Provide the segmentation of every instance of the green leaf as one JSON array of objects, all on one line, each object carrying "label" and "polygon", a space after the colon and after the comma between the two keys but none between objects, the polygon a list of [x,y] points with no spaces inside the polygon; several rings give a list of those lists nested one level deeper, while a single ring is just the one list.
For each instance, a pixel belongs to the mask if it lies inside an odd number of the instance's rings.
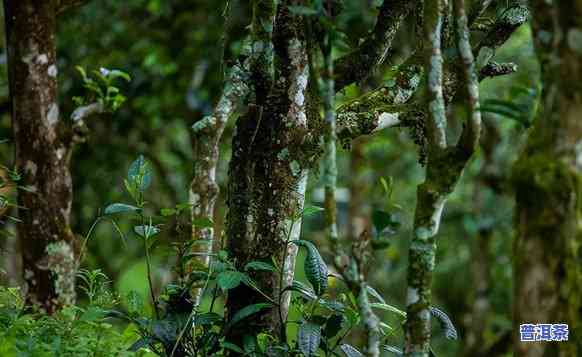
[{"label": "green leaf", "polygon": [[245,351],[238,346],[232,343],[226,341],[222,341],[221,344],[221,346],[225,349],[233,351],[242,355],[246,354],[245,353]]},{"label": "green leaf", "polygon": [[202,313],[195,316],[193,321],[194,325],[211,325],[223,319],[222,316],[216,313],[212,312],[208,312],[206,313]]},{"label": "green leaf", "polygon": [[100,308],[96,307],[89,307],[81,316],[78,320],[83,321],[91,322],[100,320],[104,318],[105,316],[105,311]]},{"label": "green leaf", "polygon": [[394,346],[386,345],[384,345],[383,348],[384,351],[394,354],[398,356],[403,356],[403,354],[402,350]]},{"label": "green leaf", "polygon": [[294,244],[307,248],[307,256],[304,263],[304,270],[307,278],[317,295],[320,296],[324,293],[327,287],[328,268],[314,244],[308,241],[302,240],[293,241]]},{"label": "green leaf", "polygon": [[305,6],[291,5],[289,6],[288,7],[290,12],[296,15],[311,16],[317,15],[319,12],[316,10]]},{"label": "green leaf", "polygon": [[201,217],[203,218],[197,218],[193,219],[192,224],[194,227],[199,228],[213,228],[214,226],[212,220],[206,217]]},{"label": "green leaf", "polygon": [[348,344],[342,344],[341,346],[340,344],[340,349],[345,353],[347,357],[363,357],[363,354],[358,350],[354,347]]},{"label": "green leaf", "polygon": [[344,322],[346,318],[341,314],[336,313],[332,315],[328,318],[324,327],[324,335],[329,339],[334,337],[341,331],[343,323]]},{"label": "green leaf", "polygon": [[298,332],[297,339],[298,346],[301,352],[307,357],[315,356],[319,346],[321,338],[321,327],[317,324],[308,321],[304,321],[301,325]]},{"label": "green leaf", "polygon": [[324,211],[324,208],[316,206],[307,206],[303,209],[302,216],[304,216],[305,217],[313,215],[320,212]]},{"label": "green leaf", "polygon": [[176,214],[178,212],[175,209],[171,208],[163,208],[160,210],[160,214],[165,217],[171,216]]},{"label": "green leaf", "polygon": [[306,298],[310,300],[314,300],[318,298],[317,297],[314,291],[309,287],[299,281],[293,281],[292,284],[284,288],[282,292],[283,293],[287,291],[294,291],[298,292],[304,296]]},{"label": "green leaf", "polygon": [[150,225],[142,225],[138,226],[134,226],[134,232],[139,236],[143,238],[148,239],[156,235],[160,232],[160,229],[154,226]]},{"label": "green leaf", "polygon": [[401,316],[402,317],[406,318],[406,312],[403,311],[394,306],[388,304],[380,303],[372,303],[369,305],[373,308],[375,308],[395,313]]},{"label": "green leaf", "polygon": [[397,219],[396,215],[385,211],[379,210],[375,210],[372,215],[372,222],[374,226],[378,232],[383,232],[387,228],[396,229],[400,227],[400,223]]},{"label": "green leaf", "polygon": [[264,309],[271,308],[274,306],[269,303],[258,303],[251,305],[247,306],[238,311],[229,322],[226,327],[226,329],[229,329],[236,325],[237,323],[246,318]]},{"label": "green leaf", "polygon": [[269,271],[274,272],[275,268],[272,264],[264,262],[258,261],[252,261],[245,265],[244,270],[247,271],[251,270],[260,271]]},{"label": "green leaf", "polygon": [[108,73],[107,77],[111,79],[120,78],[121,78],[129,82],[131,81],[131,78],[129,74],[120,70],[110,70]]},{"label": "green leaf", "polygon": [[128,351],[132,352],[136,352],[142,348],[147,347],[152,340],[151,337],[143,337],[138,340],[129,347]]},{"label": "green leaf", "polygon": [[151,182],[151,178],[152,174],[148,163],[142,154],[130,165],[128,172],[128,181],[134,184],[136,188],[142,192],[150,186]]},{"label": "green leaf", "polygon": [[243,274],[237,271],[225,271],[218,274],[217,279],[217,283],[220,288],[224,291],[237,287],[241,282],[243,278]]},{"label": "green leaf", "polygon": [[384,298],[371,286],[367,285],[366,287],[368,294],[372,296],[377,299],[380,303],[385,304],[386,304],[386,302]]},{"label": "green leaf", "polygon": [[431,315],[436,318],[439,324],[445,333],[446,338],[450,340],[455,340],[459,337],[456,329],[454,325],[451,320],[445,312],[431,305],[430,309]]},{"label": "green leaf", "polygon": [[114,203],[107,206],[104,211],[105,214],[108,215],[119,213],[133,212],[137,212],[141,209],[140,208],[130,205],[122,203]]}]

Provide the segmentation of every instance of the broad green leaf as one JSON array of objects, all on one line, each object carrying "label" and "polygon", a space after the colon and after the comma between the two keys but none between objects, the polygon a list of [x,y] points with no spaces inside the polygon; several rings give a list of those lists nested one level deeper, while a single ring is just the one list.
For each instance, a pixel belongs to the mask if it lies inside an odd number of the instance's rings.
[{"label": "broad green leaf", "polygon": [[100,308],[96,307],[89,307],[81,316],[78,320],[83,321],[91,322],[100,320],[104,318],[105,316],[105,311]]},{"label": "broad green leaf", "polygon": [[245,266],[244,270],[247,271],[251,270],[260,271],[269,271],[274,272],[275,270],[274,266],[272,264],[264,262],[258,261],[252,261],[245,265]]},{"label": "broad green leaf", "polygon": [[225,271],[218,274],[217,279],[217,283],[220,288],[225,291],[236,287],[240,284],[243,277],[243,274],[237,271]]},{"label": "broad green leaf", "polygon": [[199,218],[193,219],[192,224],[194,227],[199,228],[213,228],[214,225],[211,219],[204,217],[203,218]]},{"label": "broad green leaf", "polygon": [[143,155],[140,155],[130,166],[128,172],[128,181],[134,184],[136,188],[142,192],[150,186],[152,177],[151,169],[149,167],[149,163],[145,159]]},{"label": "broad green leaf", "polygon": [[247,306],[238,311],[229,322],[226,327],[226,329],[229,329],[236,325],[237,323],[246,318],[264,309],[271,308],[274,306],[269,303],[260,303]]},{"label": "broad green leaf", "polygon": [[346,318],[341,314],[337,313],[332,315],[328,318],[324,327],[324,335],[329,339],[334,337],[341,331],[343,323]]},{"label": "broad green leaf", "polygon": [[301,325],[298,332],[297,339],[298,347],[305,357],[310,357],[315,356],[319,346],[321,338],[321,326],[312,322],[304,321]]},{"label": "broad green leaf", "polygon": [[284,288],[282,292],[283,293],[287,291],[294,291],[298,292],[304,296],[306,298],[310,300],[314,300],[318,298],[317,297],[315,293],[311,288],[304,284],[299,281],[292,281],[294,282],[290,285]]},{"label": "broad green leaf", "polygon": [[133,212],[137,212],[141,209],[140,208],[130,205],[122,203],[114,203],[107,206],[104,211],[105,214],[108,215],[119,213]]},{"label": "broad green leaf", "polygon": [[154,226],[150,225],[141,225],[139,226],[135,226],[134,228],[134,232],[140,237],[148,239],[156,235],[160,232],[160,229]]},{"label": "broad green leaf", "polygon": [[458,334],[456,329],[454,325],[451,320],[445,312],[431,305],[430,309],[431,315],[436,318],[444,332],[447,339],[454,340],[458,339]]},{"label": "broad green leaf", "polygon": [[340,349],[344,352],[347,357],[363,357],[363,354],[358,350],[354,347],[348,344],[342,344],[341,346],[340,344]]},{"label": "broad green leaf", "polygon": [[128,351],[132,352],[136,352],[142,348],[147,347],[152,340],[151,337],[143,337],[145,338],[141,338],[134,343],[129,347]]},{"label": "broad green leaf", "polygon": [[129,82],[131,81],[131,78],[129,74],[125,72],[118,70],[110,70],[108,73],[107,77],[111,79],[120,78],[121,78]]},{"label": "broad green leaf", "polygon": [[212,312],[209,312],[205,313],[198,314],[194,317],[193,321],[194,325],[211,325],[218,321],[222,321],[222,316],[216,313]]},{"label": "broad green leaf", "polygon": [[233,351],[242,355],[246,354],[245,353],[245,351],[238,346],[232,343],[226,341],[222,341],[221,344],[221,346],[225,349]]},{"label": "broad green leaf", "polygon": [[320,296],[324,293],[327,288],[327,284],[328,270],[327,266],[323,260],[314,244],[308,241],[302,240],[293,241],[294,244],[307,248],[307,256],[304,263],[304,270],[307,278],[317,295]]}]

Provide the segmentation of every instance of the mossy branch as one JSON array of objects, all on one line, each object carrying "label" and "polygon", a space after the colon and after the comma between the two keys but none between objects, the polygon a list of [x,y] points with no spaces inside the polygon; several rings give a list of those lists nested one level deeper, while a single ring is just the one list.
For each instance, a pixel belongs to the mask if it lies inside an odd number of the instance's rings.
[{"label": "mossy branch", "polygon": [[351,84],[362,80],[369,76],[376,66],[386,61],[391,48],[392,42],[402,22],[405,18],[418,2],[417,0],[385,0],[380,7],[375,26],[363,43],[355,50],[348,54],[336,60],[336,92]]}]

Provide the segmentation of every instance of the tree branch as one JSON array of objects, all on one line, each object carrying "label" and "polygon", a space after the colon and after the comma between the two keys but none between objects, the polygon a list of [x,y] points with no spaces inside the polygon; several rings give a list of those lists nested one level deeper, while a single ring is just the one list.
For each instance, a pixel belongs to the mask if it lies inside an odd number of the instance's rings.
[{"label": "tree branch", "polygon": [[[392,113],[392,118],[399,113],[400,123],[404,117],[402,113],[411,112],[417,113],[423,110],[416,102],[423,96],[413,97],[418,90],[424,75],[421,57],[414,53],[395,71],[389,84],[381,86],[375,90],[365,94],[359,98],[338,108],[337,113],[338,136],[344,147],[348,147],[350,141],[362,135],[368,135],[378,130],[379,120],[383,113]],[[511,73],[517,70],[516,66],[510,63],[499,64],[491,61],[496,49],[503,45],[512,33],[527,20],[529,13],[528,9],[522,6],[514,6],[503,13],[490,30],[489,34],[492,38],[482,41],[472,51],[476,53],[485,48],[483,54],[490,54],[481,59],[487,61],[481,65],[478,58],[475,67],[480,70],[478,79],[482,80],[486,78]],[[452,81],[446,85],[445,92],[454,92],[461,82],[456,75]]]},{"label": "tree branch", "polygon": [[75,8],[83,5],[89,2],[91,0],[59,0],[56,9],[57,16],[73,8]]},{"label": "tree branch", "polygon": [[474,58],[469,41],[469,34],[468,19],[465,10],[465,4],[464,0],[454,0],[454,8],[457,25],[457,48],[463,64],[463,75],[466,85],[468,109],[468,119],[464,126],[458,145],[468,156],[472,155],[478,145],[481,128],[481,113],[478,107],[479,103],[479,84],[474,62]]},{"label": "tree branch", "polygon": [[369,35],[357,49],[335,61],[336,83],[336,92],[351,84],[365,79],[375,67],[384,62],[391,47],[392,42],[401,23],[418,1],[412,0],[385,0],[380,8],[375,27]]}]

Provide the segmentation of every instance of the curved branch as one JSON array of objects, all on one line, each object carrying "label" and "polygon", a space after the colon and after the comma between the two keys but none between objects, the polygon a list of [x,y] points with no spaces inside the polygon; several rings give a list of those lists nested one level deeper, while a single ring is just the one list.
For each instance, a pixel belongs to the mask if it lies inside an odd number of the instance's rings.
[{"label": "curved branch", "polygon": [[385,0],[381,6],[374,29],[364,41],[357,49],[335,61],[336,82],[335,86],[336,92],[355,82],[361,81],[367,77],[375,67],[384,62],[391,47],[394,38],[401,23],[418,1],[408,0]]}]

